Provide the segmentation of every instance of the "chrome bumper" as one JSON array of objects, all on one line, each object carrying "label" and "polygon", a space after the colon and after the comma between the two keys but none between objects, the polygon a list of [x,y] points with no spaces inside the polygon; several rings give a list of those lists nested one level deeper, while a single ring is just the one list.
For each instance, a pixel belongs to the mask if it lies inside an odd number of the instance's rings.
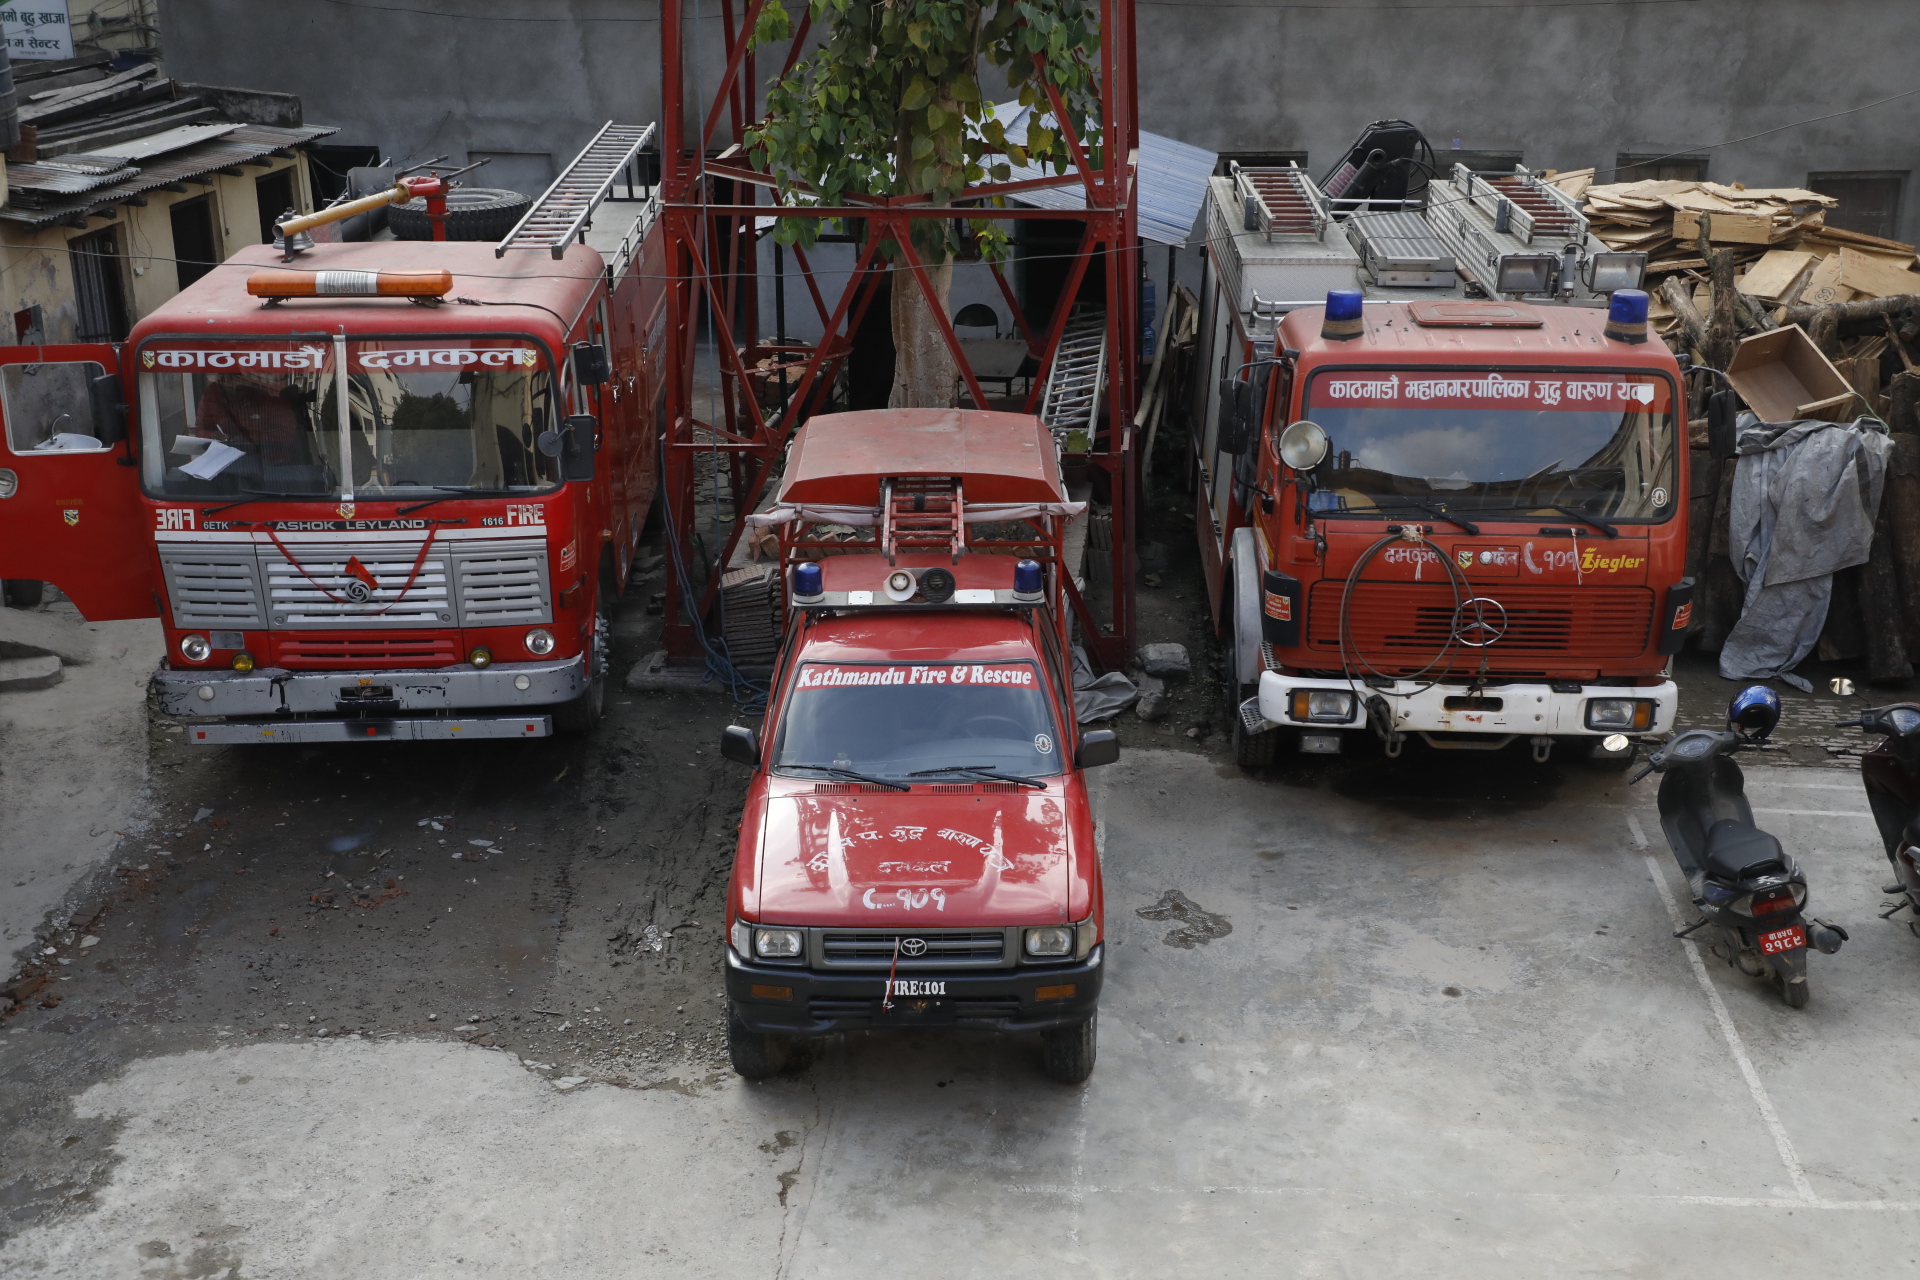
[{"label": "chrome bumper", "polygon": [[[1481,734],[1508,737],[1561,736],[1603,737],[1622,729],[1586,727],[1586,704],[1593,699],[1641,699],[1655,702],[1652,726],[1643,732],[1667,733],[1673,730],[1678,701],[1678,686],[1670,680],[1647,686],[1584,685],[1577,691],[1557,692],[1547,683],[1506,683],[1486,687],[1485,697],[1501,699],[1501,710],[1447,710],[1445,700],[1467,693],[1463,685],[1438,685],[1422,688],[1419,681],[1396,681],[1388,688],[1374,689],[1358,681],[1299,677],[1268,671],[1261,674],[1258,693],[1259,713],[1274,727],[1338,730],[1366,728],[1365,700],[1375,692],[1384,695],[1397,733]],[[1358,693],[1352,717],[1338,722],[1293,720],[1288,714],[1288,695],[1295,689],[1350,691]]]},{"label": "chrome bumper", "polygon": [[[357,718],[361,714],[392,717],[409,712],[548,707],[573,700],[588,688],[584,656],[546,662],[497,663],[482,669],[466,664],[431,669],[322,672],[259,668],[252,672],[179,670],[161,666],[150,683],[162,713],[194,718],[317,715]],[[368,689],[389,691],[364,708],[344,704],[365,697]]]},{"label": "chrome bumper", "polygon": [[455,741],[459,740],[548,737],[552,735],[551,717],[544,715],[517,717],[403,719],[386,720],[364,719],[237,721],[189,724],[186,733],[190,745],[218,745],[263,743],[295,744],[394,741]]}]

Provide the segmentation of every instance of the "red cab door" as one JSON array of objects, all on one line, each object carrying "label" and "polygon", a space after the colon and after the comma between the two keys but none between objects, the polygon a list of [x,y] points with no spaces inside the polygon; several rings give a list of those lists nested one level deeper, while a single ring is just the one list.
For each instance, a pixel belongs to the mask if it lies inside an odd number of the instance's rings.
[{"label": "red cab door", "polygon": [[110,345],[83,345],[0,348],[0,578],[51,581],[92,621],[153,617],[159,613],[150,515],[139,497],[138,474],[128,438],[132,416],[119,408],[117,352]]}]

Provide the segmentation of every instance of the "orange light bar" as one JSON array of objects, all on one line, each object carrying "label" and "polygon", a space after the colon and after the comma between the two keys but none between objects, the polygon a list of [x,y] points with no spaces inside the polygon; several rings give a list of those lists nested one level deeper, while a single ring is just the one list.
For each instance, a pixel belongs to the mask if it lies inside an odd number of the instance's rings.
[{"label": "orange light bar", "polygon": [[382,270],[327,270],[308,272],[267,269],[252,273],[247,279],[247,290],[250,296],[272,299],[325,296],[401,297],[442,297],[453,288],[452,274],[444,269]]}]

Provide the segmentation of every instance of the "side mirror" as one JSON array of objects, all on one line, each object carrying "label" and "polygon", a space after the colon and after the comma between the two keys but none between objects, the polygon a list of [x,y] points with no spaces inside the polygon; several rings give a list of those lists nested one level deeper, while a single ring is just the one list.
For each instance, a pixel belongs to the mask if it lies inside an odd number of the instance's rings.
[{"label": "side mirror", "polygon": [[1731,390],[1720,390],[1709,396],[1707,406],[1708,440],[1711,457],[1716,461],[1724,461],[1735,456],[1735,424],[1738,414],[1736,394]]},{"label": "side mirror", "polygon": [[1117,736],[1113,730],[1098,729],[1087,731],[1082,736],[1074,758],[1075,767],[1085,769],[1113,763],[1119,759],[1119,744]]},{"label": "side mirror", "polygon": [[595,343],[579,343],[572,348],[571,355],[575,380],[582,386],[604,384],[611,379],[611,368],[606,349],[603,345]]},{"label": "side mirror", "polygon": [[726,759],[756,768],[759,763],[759,746],[756,733],[752,728],[731,724],[723,730],[720,747],[721,755]]},{"label": "side mirror", "polygon": [[117,374],[104,374],[91,378],[89,388],[92,406],[93,434],[104,445],[110,446],[118,443],[127,436],[127,411],[121,381]]},{"label": "side mirror", "polygon": [[543,456],[561,459],[561,479],[568,481],[590,481],[594,475],[594,458],[598,421],[591,415],[569,415],[563,419],[561,429],[541,432],[534,445]]}]

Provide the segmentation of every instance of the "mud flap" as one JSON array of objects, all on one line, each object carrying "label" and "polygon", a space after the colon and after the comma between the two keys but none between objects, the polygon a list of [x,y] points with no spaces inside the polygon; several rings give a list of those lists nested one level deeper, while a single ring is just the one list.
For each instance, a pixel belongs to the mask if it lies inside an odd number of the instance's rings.
[{"label": "mud flap", "polygon": [[1789,985],[1804,985],[1807,980],[1807,947],[1797,947],[1792,950],[1775,954],[1767,958],[1773,969],[1773,975],[1783,988]]}]

